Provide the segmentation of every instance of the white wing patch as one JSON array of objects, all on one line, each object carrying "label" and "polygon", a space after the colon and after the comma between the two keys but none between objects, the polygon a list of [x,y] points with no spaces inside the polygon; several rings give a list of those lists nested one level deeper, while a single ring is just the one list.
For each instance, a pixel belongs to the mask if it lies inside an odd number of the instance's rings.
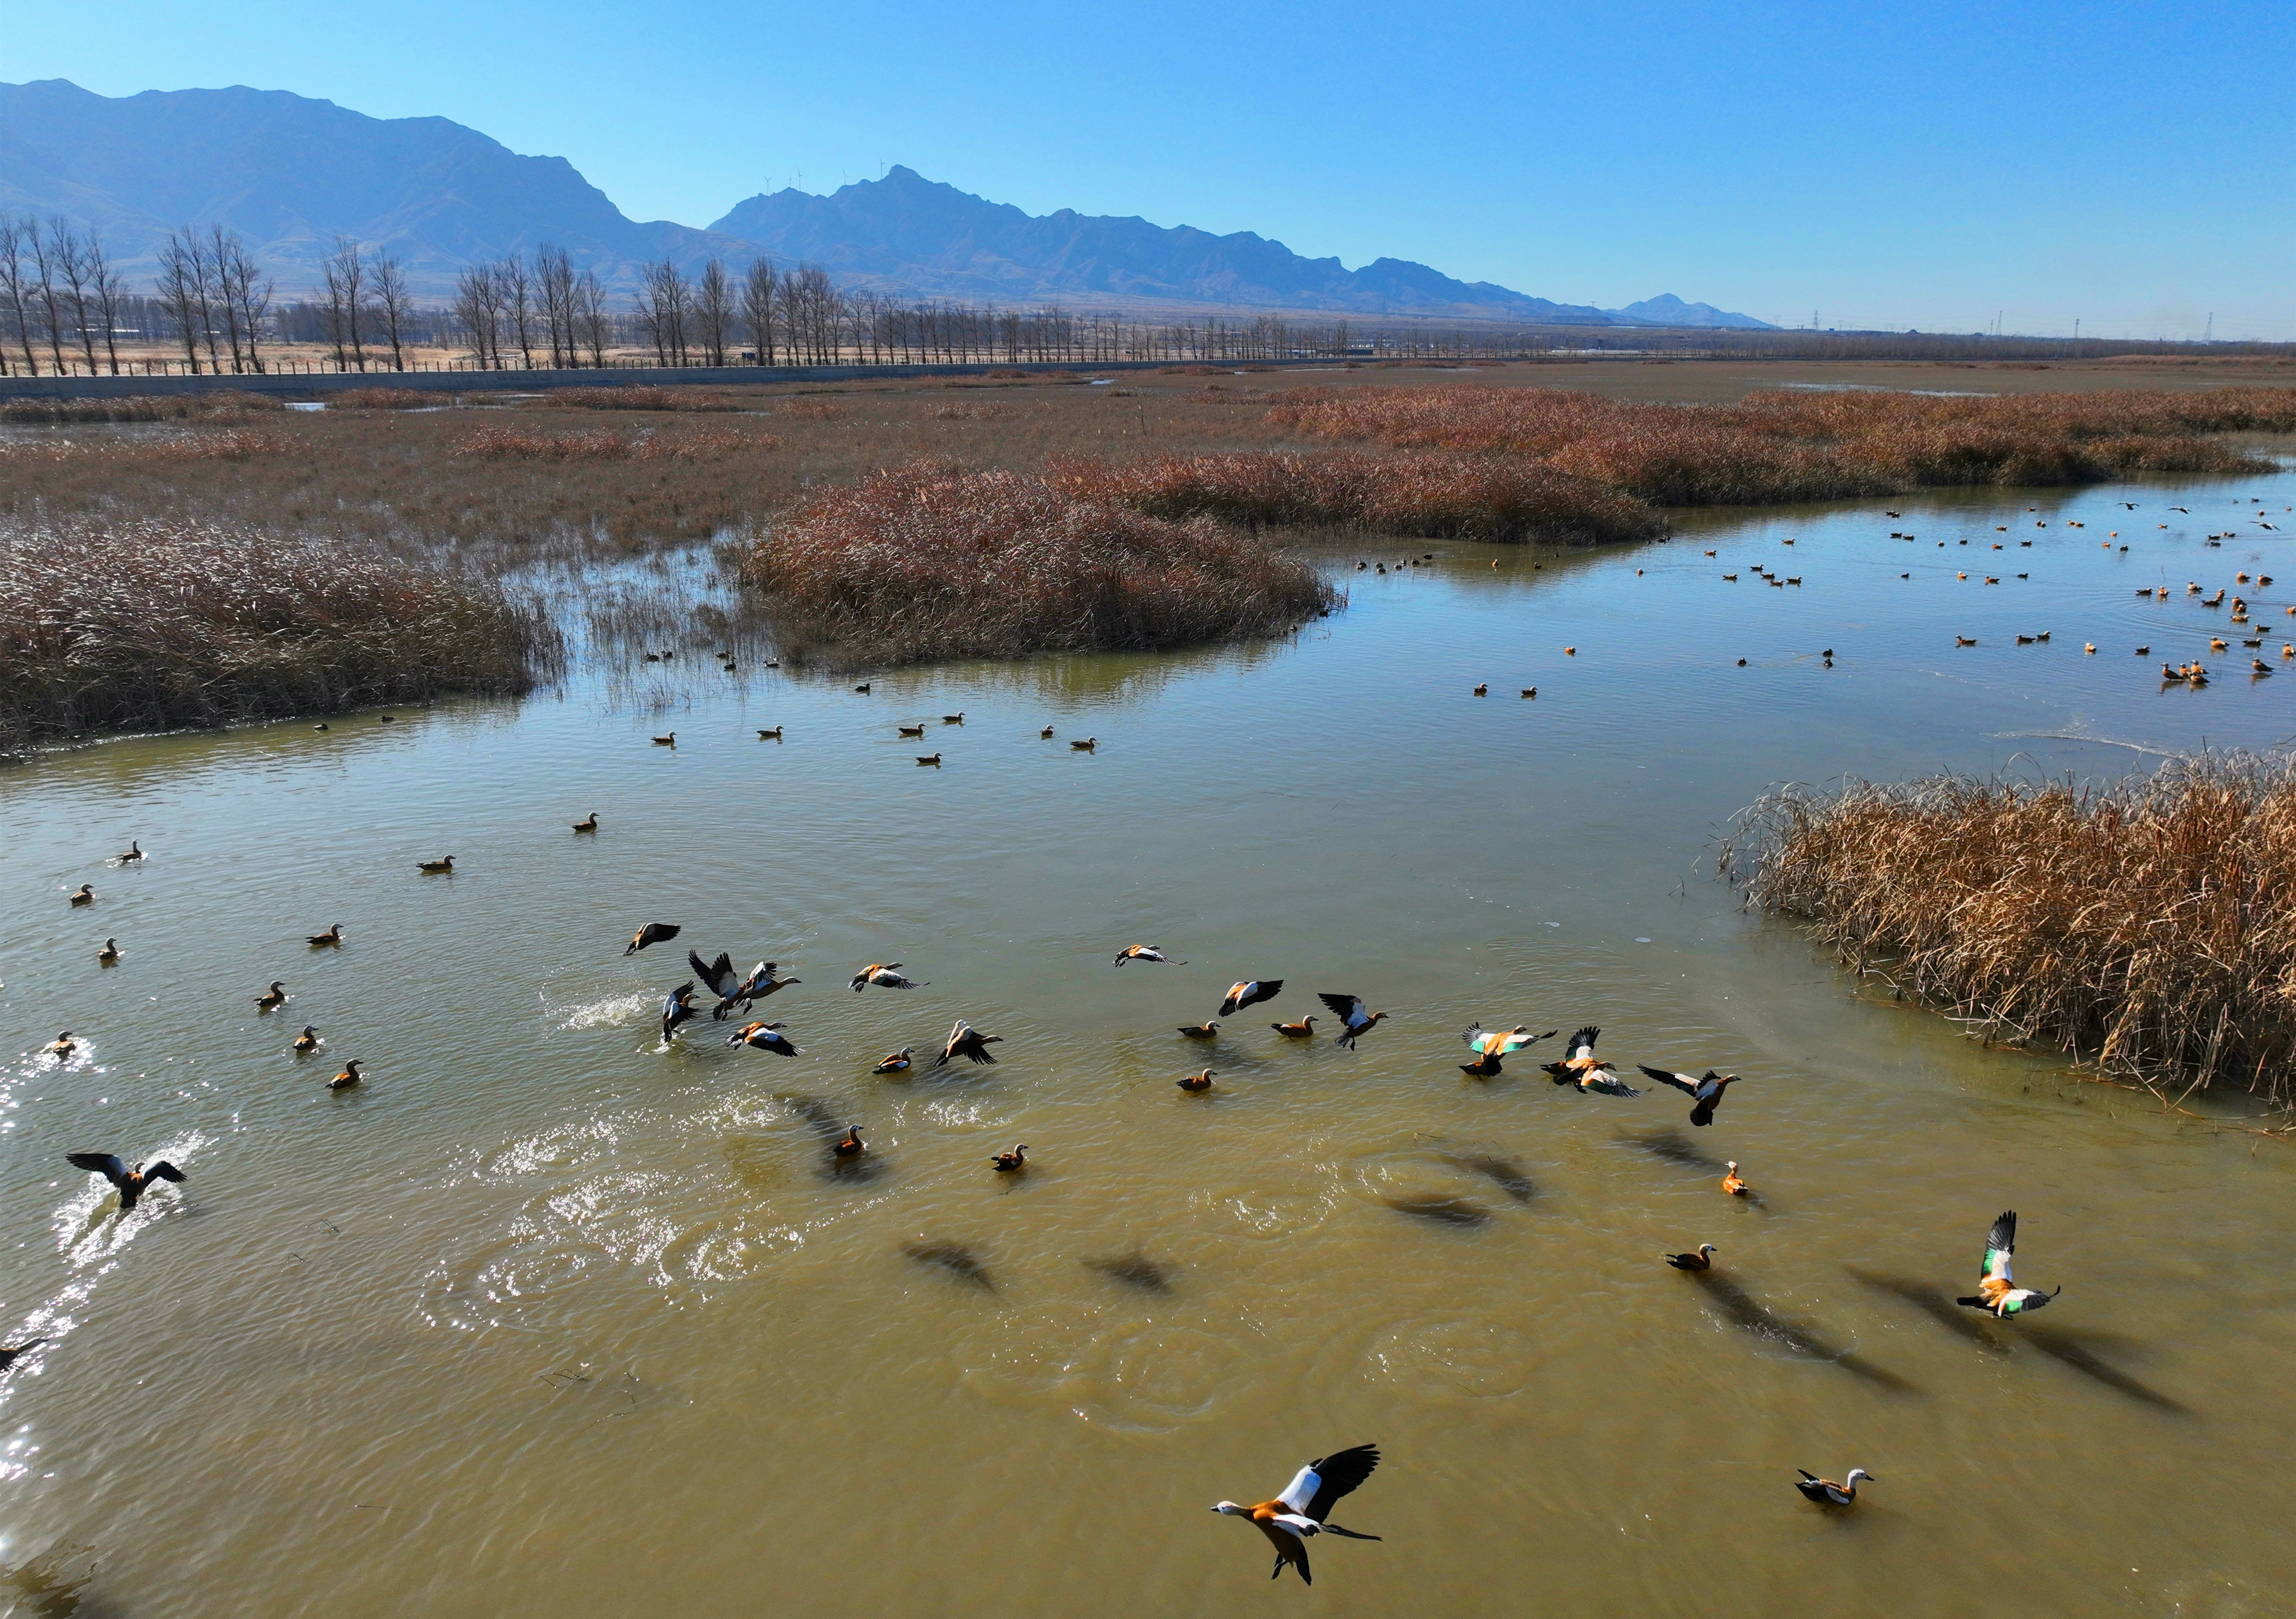
[{"label": "white wing patch", "polygon": [[1321,1484],[1320,1476],[1309,1466],[1303,1466],[1292,1482],[1276,1499],[1296,1513],[1302,1512],[1312,1500]]}]

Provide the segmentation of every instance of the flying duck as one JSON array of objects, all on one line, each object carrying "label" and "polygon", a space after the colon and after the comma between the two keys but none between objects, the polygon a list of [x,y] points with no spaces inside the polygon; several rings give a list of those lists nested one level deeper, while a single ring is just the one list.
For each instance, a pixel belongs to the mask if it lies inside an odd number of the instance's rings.
[{"label": "flying duck", "polygon": [[594,833],[598,830],[598,816],[594,809],[585,820],[571,824],[571,830],[577,833]]},{"label": "flying duck", "polygon": [[116,944],[116,939],[108,936],[102,948],[98,952],[97,958],[100,963],[105,966],[116,965],[119,958],[119,952]]},{"label": "flying duck", "polygon": [[1283,988],[1283,980],[1252,981],[1237,982],[1231,988],[1218,1009],[1220,1017],[1230,1016],[1247,1007],[1271,1000]]},{"label": "flying duck", "polygon": [[1193,1093],[1199,1093],[1210,1091],[1213,1086],[1215,1071],[1208,1067],[1199,1073],[1182,1077],[1175,1083],[1179,1089]]},{"label": "flying duck", "polygon": [[727,953],[722,952],[713,963],[706,961],[696,953],[689,950],[688,961],[693,971],[719,999],[711,1012],[712,1020],[723,1020],[736,1007],[746,1010],[750,1002],[800,980],[775,978],[777,963],[758,961],[746,977],[736,972]]},{"label": "flying duck", "polygon": [[1713,1255],[1718,1251],[1713,1245],[1702,1243],[1694,1252],[1672,1254],[1664,1256],[1668,1265],[1681,1271],[1703,1271],[1711,1268]]},{"label": "flying duck", "polygon": [[163,1160],[147,1166],[140,1163],[131,1169],[116,1155],[96,1152],[74,1152],[65,1155],[74,1166],[104,1175],[119,1191],[120,1211],[131,1211],[152,1181],[184,1182],[188,1178],[171,1163]]},{"label": "flying duck", "polygon": [[1718,1075],[1710,1068],[1702,1077],[1638,1065],[1647,1076],[1683,1092],[1693,1098],[1694,1104],[1690,1115],[1690,1124],[1701,1127],[1710,1124],[1728,1084],[1738,1082],[1736,1075]]},{"label": "flying duck", "polygon": [[680,925],[652,922],[644,925],[636,932],[624,952],[626,956],[635,953],[655,944],[673,939],[681,933]]},{"label": "flying duck", "polygon": [[660,1012],[661,1036],[665,1043],[672,1040],[678,1026],[698,1016],[697,1010],[691,1002],[695,990],[693,985],[690,981],[675,988],[665,997]]},{"label": "flying duck", "polygon": [[852,977],[849,987],[857,993],[869,985],[892,989],[906,989],[924,986],[922,982],[910,980],[901,976],[898,970],[902,963],[895,962],[883,964],[870,963]]},{"label": "flying duck", "polygon": [[831,1150],[835,1158],[849,1159],[858,1156],[864,1150],[864,1144],[857,1125],[849,1125],[844,1136],[832,1144]]},{"label": "flying duck", "polygon": [[1751,1186],[1737,1173],[1738,1166],[1737,1162],[1734,1160],[1726,1164],[1726,1173],[1720,1182],[1721,1189],[1728,1195],[1735,1197],[1747,1197],[1751,1191]]},{"label": "flying duck", "polygon": [[1312,1038],[1313,1033],[1312,1026],[1316,1018],[1311,1015],[1292,1023],[1277,1022],[1268,1026],[1275,1031],[1289,1038],[1305,1040]]},{"label": "flying duck", "polygon": [[257,998],[254,1002],[260,1012],[266,1013],[284,1004],[289,998],[282,981],[274,980],[266,993]]},{"label": "flying duck", "polygon": [[882,1059],[871,1069],[873,1075],[886,1075],[908,1071],[913,1065],[912,1048],[904,1047]]},{"label": "flying duck", "polygon": [[17,1345],[0,1347],[0,1372],[5,1372],[20,1358],[34,1349],[51,1341],[45,1337],[37,1337]]},{"label": "flying duck", "polygon": [[418,871],[426,874],[452,874],[455,857],[449,854],[437,860],[418,862]]},{"label": "flying duck", "polygon": [[1343,1028],[1336,1037],[1337,1044],[1351,1050],[1357,1040],[1387,1017],[1388,1013],[1370,1011],[1360,996],[1320,992],[1318,998],[1342,1021]]},{"label": "flying duck", "polygon": [[1163,953],[1159,946],[1141,944],[1125,947],[1115,956],[1113,964],[1119,967],[1130,961],[1138,961],[1187,965],[1185,961],[1176,961]]},{"label": "flying duck", "polygon": [[324,932],[307,936],[307,944],[313,948],[338,947],[342,943],[340,924],[333,924]]},{"label": "flying duck", "polygon": [[1267,1538],[1277,1555],[1270,1576],[1277,1579],[1287,1563],[1296,1569],[1303,1582],[1313,1584],[1305,1541],[1317,1533],[1329,1533],[1354,1539],[1377,1541],[1380,1537],[1343,1529],[1324,1521],[1337,1502],[1362,1484],[1382,1461],[1375,1444],[1362,1444],[1305,1464],[1279,1496],[1250,1507],[1223,1500],[1211,1509],[1217,1513],[1251,1520]]},{"label": "flying duck", "polygon": [[726,1041],[729,1046],[741,1045],[784,1056],[799,1055],[799,1049],[778,1031],[786,1026],[784,1023],[751,1021]]},{"label": "flying duck", "polygon": [[2042,1308],[2062,1288],[2047,1293],[2013,1286],[2011,1271],[2017,1222],[2015,1211],[2001,1213],[1990,1228],[1987,1241],[1978,1296],[1956,1299],[1958,1304],[1986,1310],[2001,1319]]},{"label": "flying duck", "polygon": [[1796,1469],[1800,1476],[1795,1484],[1806,1499],[1826,1507],[1846,1508],[1855,1503],[1859,1480],[1873,1481],[1874,1476],[1862,1468],[1851,1468],[1844,1483],[1839,1484],[1818,1478],[1805,1470]]},{"label": "flying duck", "polygon": [[1625,1097],[1639,1096],[1643,1092],[1625,1084],[1612,1067],[1595,1056],[1594,1045],[1601,1032],[1599,1026],[1588,1025],[1570,1036],[1567,1057],[1542,1067],[1558,1086],[1575,1085],[1582,1094],[1592,1090]]},{"label": "flying duck", "polygon": [[83,883],[80,888],[70,895],[69,904],[75,907],[91,905],[94,901],[94,893],[91,883]]},{"label": "flying duck", "polygon": [[142,861],[144,857],[144,854],[140,848],[140,841],[131,839],[131,849],[116,856],[116,863],[122,865]]},{"label": "flying duck", "polygon": [[1501,1071],[1503,1057],[1554,1035],[1557,1031],[1551,1030],[1540,1034],[1529,1034],[1527,1026],[1517,1026],[1512,1030],[1484,1031],[1480,1026],[1472,1026],[1463,1032],[1462,1039],[1479,1054],[1473,1063],[1460,1065],[1462,1071],[1478,1078],[1496,1077]]},{"label": "flying duck", "polygon": [[960,1018],[955,1022],[941,1053],[933,1065],[936,1068],[945,1065],[954,1057],[964,1056],[976,1064],[994,1064],[997,1059],[985,1049],[988,1043],[1001,1043],[1002,1037],[985,1035]]},{"label": "flying duck", "polygon": [[356,1087],[362,1083],[363,1059],[348,1059],[342,1070],[330,1081],[328,1088],[332,1091],[338,1092]]},{"label": "flying duck", "polygon": [[315,1026],[306,1025],[294,1042],[292,1049],[298,1055],[307,1055],[315,1051],[323,1043]]},{"label": "flying duck", "polygon": [[1177,1031],[1185,1036],[1195,1039],[1211,1039],[1216,1037],[1219,1027],[1218,1021],[1214,1020],[1199,1025],[1180,1026]]},{"label": "flying duck", "polygon": [[1021,1173],[1025,1168],[1029,1149],[1026,1144],[1019,1144],[1010,1151],[996,1154],[989,1160],[995,1171],[1001,1173]]}]

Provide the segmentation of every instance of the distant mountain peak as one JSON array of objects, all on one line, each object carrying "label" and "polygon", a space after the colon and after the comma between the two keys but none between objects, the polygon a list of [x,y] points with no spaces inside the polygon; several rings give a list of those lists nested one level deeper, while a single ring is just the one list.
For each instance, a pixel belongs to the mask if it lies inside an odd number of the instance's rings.
[{"label": "distant mountain peak", "polygon": [[1639,322],[1673,327],[1758,330],[1777,330],[1771,323],[1741,314],[1721,310],[1707,303],[1688,303],[1670,292],[1663,294],[1608,313]]}]

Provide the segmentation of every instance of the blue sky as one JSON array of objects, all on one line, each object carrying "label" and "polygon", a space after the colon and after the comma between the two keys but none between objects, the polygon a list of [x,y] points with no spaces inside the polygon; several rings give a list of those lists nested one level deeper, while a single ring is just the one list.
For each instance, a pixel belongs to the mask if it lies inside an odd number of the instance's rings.
[{"label": "blue sky", "polygon": [[524,152],[564,155],[630,215],[704,225],[760,188],[827,190],[898,163],[1036,213],[1061,207],[1264,234],[1354,266],[1389,254],[1559,300],[1614,306],[1666,290],[1788,323],[1974,331],[2001,312],[2006,331],[2177,336],[2296,338],[2296,4],[1716,4],[1442,0],[1423,4],[593,4],[588,0],[407,0],[387,6],[234,0],[50,6],[5,0],[0,80],[63,77],[105,94],[239,83],[323,97],[376,116],[446,115]]}]

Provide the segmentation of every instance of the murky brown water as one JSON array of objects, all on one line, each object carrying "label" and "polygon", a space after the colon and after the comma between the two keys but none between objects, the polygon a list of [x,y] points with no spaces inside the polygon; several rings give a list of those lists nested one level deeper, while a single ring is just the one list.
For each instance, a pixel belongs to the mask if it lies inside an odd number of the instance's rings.
[{"label": "murky brown water", "polygon": [[[2296,675],[2163,692],[2150,674],[2222,626],[2181,589],[2283,567],[2259,622],[2296,599],[2296,568],[2248,502],[2290,504],[2286,478],[1692,520],[1670,544],[1566,560],[1443,546],[1435,568],[1352,577],[1354,606],[1294,647],[885,675],[870,697],[771,675],[647,714],[580,685],[562,700],[104,745],[0,773],[0,1051],[28,1053],[70,1026],[85,1054],[0,1068],[0,1333],[54,1338],[0,1384],[0,1593],[42,1615],[1397,1612],[1961,1615],[2005,1599],[2046,1613],[2290,1613],[2291,1154],[1964,1041],[1931,1016],[1868,1003],[1791,931],[1746,917],[1700,863],[1709,836],[1773,780],[1965,767],[2119,772],[2159,748],[2276,742],[2296,728]],[[1601,1026],[1615,1058],[1746,1075],[1707,1131],[1675,1094],[1581,1099],[1548,1085],[1526,1051],[1489,1083],[1459,1075],[1465,1025]],[[1340,1519],[1384,1542],[1316,1541],[1315,1588],[1269,1584],[1260,1537],[1205,1509],[1272,1493],[1307,1457],[1368,1439],[1389,1459]],[[653,1010],[689,945],[779,962],[804,982],[770,1000],[801,1055],[728,1050],[716,1025],[660,1050]],[[1955,1310],[1994,1213],[2021,1210],[2020,1279],[2065,1289],[2047,1313],[2010,1328]],[[190,1173],[125,1218],[65,1151],[169,1157]],[[1269,1033],[1332,989],[1394,1012],[1354,1053]],[[1002,1037],[996,1067],[869,1078],[887,1050],[931,1050],[958,1015]],[[1206,1051],[1173,1033],[1249,976],[1287,980]],[[1853,1516],[1805,1506],[1792,1472],[1878,1475]],[[857,966],[891,959],[928,986],[851,993]],[[1657,1258],[1707,1239],[1722,1269],[1702,1284]],[[1110,967],[1129,942],[1159,943],[1188,965]],[[659,918],[685,936],[626,959],[631,929]],[[826,1141],[857,1120],[870,1152],[840,1170]],[[1749,1206],[1717,1190],[1726,1157],[1764,1194]],[[332,1096],[323,1078],[356,1055],[369,1083]],[[1191,1098],[1172,1081],[1210,1060],[1219,1088]],[[1023,1178],[986,1163],[1018,1140],[1033,1149]],[[307,952],[301,936],[341,921],[343,950]],[[328,1046],[300,1062],[286,1048],[307,1020]],[[267,1017],[251,1001],[275,977],[294,998]]]}]

